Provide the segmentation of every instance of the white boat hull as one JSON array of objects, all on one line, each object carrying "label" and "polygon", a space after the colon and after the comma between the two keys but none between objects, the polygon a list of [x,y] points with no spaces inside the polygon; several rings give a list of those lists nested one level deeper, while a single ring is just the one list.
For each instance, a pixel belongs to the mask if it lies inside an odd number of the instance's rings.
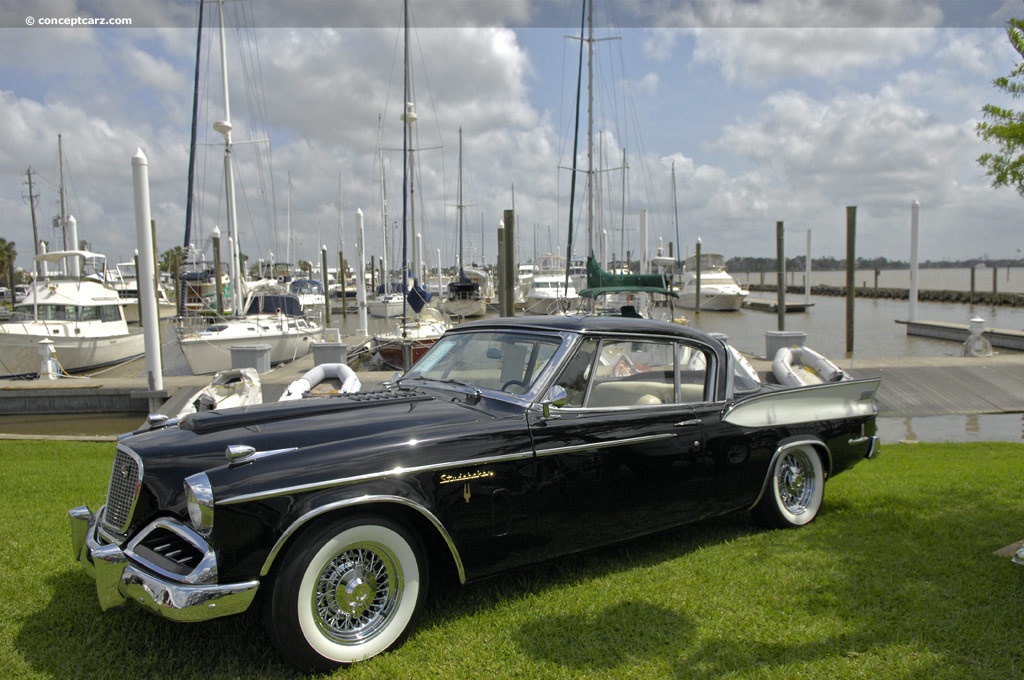
[{"label": "white boat hull", "polygon": [[323,327],[319,325],[287,318],[283,320],[272,315],[258,321],[249,318],[217,324],[212,324],[205,329],[197,332],[180,332],[179,345],[193,374],[198,375],[218,372],[232,367],[231,347],[250,347],[264,345],[269,346],[271,365],[293,360],[309,353],[314,343],[322,339]]},{"label": "white boat hull", "polygon": [[404,302],[404,296],[390,296],[386,298],[376,298],[367,302],[367,310],[370,316],[381,318],[394,318],[403,316]]},{"label": "white boat hull", "polygon": [[484,316],[487,311],[486,303],[481,299],[447,299],[442,302],[441,311],[450,317],[467,318]]},{"label": "white boat hull", "polygon": [[[59,366],[66,372],[82,371],[118,363],[144,355],[144,337],[141,331],[95,337],[86,336],[82,337],[69,336],[64,332],[57,334],[44,333],[38,322],[8,322],[0,326],[0,370],[6,375],[19,375],[39,372],[44,357],[40,353],[40,340],[51,339]],[[16,332],[15,325],[21,330],[30,332]],[[48,325],[52,331],[54,326]]]},{"label": "white boat hull", "polygon": [[[703,289],[700,299],[700,309],[706,311],[736,311],[740,310],[747,295],[746,291],[730,292],[707,291]],[[681,307],[689,309],[696,309],[697,297],[694,291],[682,292],[679,298]]]},{"label": "white boat hull", "polygon": [[419,319],[408,321],[403,328],[401,322],[393,331],[376,335],[374,339],[376,351],[381,361],[389,366],[398,370],[405,370],[405,345],[409,344],[411,352],[411,360],[413,364],[437,342],[451,326],[451,321],[431,308],[426,308]]}]

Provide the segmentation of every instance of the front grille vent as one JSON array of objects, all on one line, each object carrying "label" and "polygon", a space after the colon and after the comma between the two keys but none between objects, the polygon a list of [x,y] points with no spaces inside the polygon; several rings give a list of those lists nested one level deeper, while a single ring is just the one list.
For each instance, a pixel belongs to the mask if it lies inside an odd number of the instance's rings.
[{"label": "front grille vent", "polygon": [[203,558],[203,553],[193,544],[181,536],[165,528],[158,528],[147,535],[134,546],[133,550],[135,554],[153,563],[168,572],[181,576],[189,574],[199,565]]},{"label": "front grille vent", "polygon": [[103,515],[103,523],[106,529],[121,535],[125,534],[129,526],[141,486],[143,474],[143,465],[138,456],[125,447],[118,446],[108,490],[106,509]]}]

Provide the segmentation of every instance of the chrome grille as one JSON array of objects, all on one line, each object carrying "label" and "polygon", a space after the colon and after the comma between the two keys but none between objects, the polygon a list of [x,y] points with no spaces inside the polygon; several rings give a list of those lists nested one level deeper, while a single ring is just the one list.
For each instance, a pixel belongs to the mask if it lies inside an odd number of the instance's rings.
[{"label": "chrome grille", "polygon": [[118,446],[109,484],[106,507],[102,521],[106,529],[124,535],[130,523],[141,485],[143,466],[138,456],[125,447]]}]

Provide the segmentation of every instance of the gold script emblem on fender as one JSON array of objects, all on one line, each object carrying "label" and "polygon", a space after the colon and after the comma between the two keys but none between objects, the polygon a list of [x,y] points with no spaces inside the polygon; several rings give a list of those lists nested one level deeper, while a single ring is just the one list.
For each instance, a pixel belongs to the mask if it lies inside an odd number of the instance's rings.
[{"label": "gold script emblem on fender", "polygon": [[462,483],[473,480],[491,478],[495,477],[495,472],[488,470],[478,470],[480,471],[464,472],[453,474],[441,474],[439,484]]}]

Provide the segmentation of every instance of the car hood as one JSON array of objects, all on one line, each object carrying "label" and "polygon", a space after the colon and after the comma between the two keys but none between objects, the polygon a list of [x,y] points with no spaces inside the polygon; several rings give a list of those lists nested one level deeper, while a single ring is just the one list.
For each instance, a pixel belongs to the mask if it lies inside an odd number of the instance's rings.
[{"label": "car hood", "polygon": [[[119,445],[133,451],[143,462],[146,483],[163,503],[178,504],[182,478],[204,470],[221,483],[234,487],[261,485],[278,475],[297,482],[320,475],[354,475],[435,463],[473,439],[504,428],[525,433],[523,404],[447,390],[401,389],[250,406],[188,415],[176,425],[136,433],[122,439]],[[255,455],[247,464],[230,465],[225,452],[231,447],[250,447]]]}]

